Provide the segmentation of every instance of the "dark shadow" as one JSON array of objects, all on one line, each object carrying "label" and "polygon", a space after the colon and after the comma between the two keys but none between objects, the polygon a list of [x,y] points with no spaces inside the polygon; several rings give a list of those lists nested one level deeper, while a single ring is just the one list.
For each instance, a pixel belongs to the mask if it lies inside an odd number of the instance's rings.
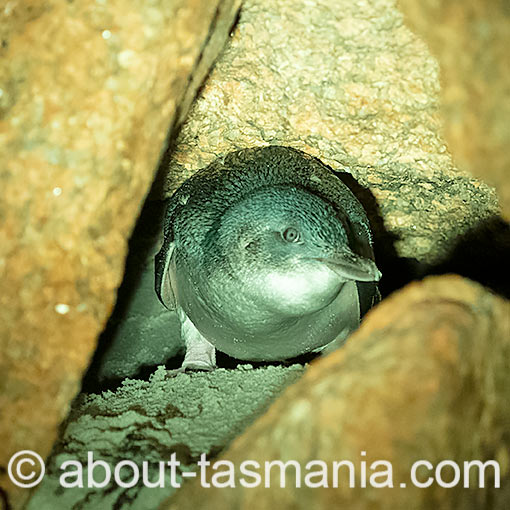
[{"label": "dark shadow", "polygon": [[[126,317],[129,304],[139,285],[145,263],[153,244],[149,241],[156,238],[162,232],[165,207],[165,201],[152,201],[146,200],[128,244],[128,250],[123,279],[117,293],[117,298],[114,309],[103,331],[99,337],[97,347],[89,367],[82,382],[82,391],[89,392],[103,391],[110,388],[111,384],[117,385],[115,382],[109,382],[104,385],[99,383],[99,373],[102,360],[108,349],[111,341],[115,336],[118,327]],[[154,367],[150,367],[152,372]]]},{"label": "dark shadow", "polygon": [[510,298],[510,224],[497,215],[480,222],[477,226],[458,238],[457,242],[444,262],[440,264],[426,268],[426,274],[436,274],[455,273],[477,282],[506,298]]},{"label": "dark shadow", "polygon": [[240,360],[229,356],[221,352],[217,351],[216,355],[216,359],[218,367],[230,369],[235,369],[240,366],[245,365],[250,365],[254,368],[259,368],[269,366],[290,366],[295,364],[299,364],[303,365],[320,356],[320,353],[312,353],[312,352],[303,354],[296,357],[281,361],[258,361]]},{"label": "dark shadow", "polygon": [[4,489],[0,488],[0,508],[3,510],[11,510],[12,507],[10,505],[8,501],[8,499],[6,491]]}]

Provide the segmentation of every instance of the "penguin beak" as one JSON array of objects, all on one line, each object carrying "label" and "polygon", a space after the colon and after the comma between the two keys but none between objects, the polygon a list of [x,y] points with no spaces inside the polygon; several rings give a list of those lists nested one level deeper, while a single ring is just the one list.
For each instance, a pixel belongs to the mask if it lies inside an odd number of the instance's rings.
[{"label": "penguin beak", "polygon": [[341,251],[337,252],[330,257],[316,259],[326,264],[332,270],[344,279],[353,281],[374,282],[379,281],[382,275],[373,260],[361,257],[346,248]]}]

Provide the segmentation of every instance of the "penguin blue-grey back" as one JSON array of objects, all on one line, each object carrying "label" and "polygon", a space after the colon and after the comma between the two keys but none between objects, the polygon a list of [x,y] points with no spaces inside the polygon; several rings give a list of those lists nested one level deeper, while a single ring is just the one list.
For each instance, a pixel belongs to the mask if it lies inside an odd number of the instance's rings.
[{"label": "penguin blue-grey back", "polygon": [[164,244],[156,258],[156,292],[164,305],[178,313],[186,349],[183,368],[214,368],[216,349],[236,358],[248,360],[284,360],[307,352],[319,350],[332,343],[339,344],[358,326],[362,314],[378,300],[377,281],[381,276],[375,264],[369,221],[363,208],[346,185],[318,160],[300,151],[288,147],[270,146],[237,151],[218,159],[189,178],[170,198],[165,220]]}]

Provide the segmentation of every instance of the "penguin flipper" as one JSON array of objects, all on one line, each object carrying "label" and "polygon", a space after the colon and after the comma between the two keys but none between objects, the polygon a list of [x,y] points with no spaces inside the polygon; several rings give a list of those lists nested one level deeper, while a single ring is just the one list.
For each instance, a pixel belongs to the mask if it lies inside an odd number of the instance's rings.
[{"label": "penguin flipper", "polygon": [[155,289],[158,297],[164,306],[170,310],[176,310],[176,301],[171,282],[171,265],[173,264],[174,242],[169,242],[168,244],[164,245],[156,257],[155,262]]}]

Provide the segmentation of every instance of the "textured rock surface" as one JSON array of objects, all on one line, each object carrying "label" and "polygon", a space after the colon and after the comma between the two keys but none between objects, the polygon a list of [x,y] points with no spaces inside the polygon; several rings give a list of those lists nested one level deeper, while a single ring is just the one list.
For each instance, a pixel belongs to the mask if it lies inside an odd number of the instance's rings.
[{"label": "textured rock surface", "polygon": [[[278,489],[280,470],[274,467],[266,480],[273,489],[241,487],[239,470],[235,478],[236,488],[200,488],[197,479],[185,486],[160,509],[177,510],[215,508],[245,510],[276,508],[297,510],[338,508],[361,509],[507,509],[510,495],[508,452],[510,447],[508,432],[510,409],[506,402],[510,389],[510,302],[497,297],[480,286],[456,276],[442,276],[412,284],[387,299],[369,313],[364,323],[343,349],[313,363],[302,378],[282,395],[257,422],[235,441],[219,460],[231,460],[238,470],[242,461],[253,460],[263,467],[266,460],[296,460],[302,467],[302,489],[295,490],[295,470],[290,466],[286,472],[286,488]],[[411,486],[410,472],[413,462],[425,458],[435,467],[441,460],[450,459],[462,465],[461,483],[455,488],[445,489],[436,484],[426,489]],[[478,473],[472,469],[469,490],[461,489],[464,479],[463,461],[476,459],[483,461],[494,459],[500,463],[501,488],[495,489],[492,467],[485,471],[485,490],[478,489]],[[330,488],[309,488],[304,486],[304,473],[321,471],[318,465],[305,469],[306,462],[321,459],[330,471],[325,479]],[[370,466],[376,460],[391,461],[394,489],[375,488],[368,481],[373,472],[385,472],[385,466]],[[351,460],[356,470],[355,488],[349,488],[347,471],[340,471],[338,488],[332,488],[332,461]],[[363,460],[367,465],[367,488],[361,488],[361,468]],[[209,483],[214,472],[227,472],[227,467],[223,465],[207,471],[206,479]],[[417,471],[418,481],[425,482],[431,473],[424,467]],[[453,471],[444,468],[444,482],[452,481]],[[382,484],[389,479],[384,474],[374,481]],[[310,481],[320,484],[323,477],[319,474]],[[218,481],[226,484],[230,477],[224,474]],[[249,467],[264,476],[264,468]]]},{"label": "textured rock surface", "polygon": [[169,193],[185,178],[217,157],[233,149],[266,144],[290,145],[318,157],[331,167],[348,171],[375,196],[386,227],[397,238],[396,247],[399,255],[433,263],[441,259],[457,237],[496,211],[495,195],[488,187],[454,168],[441,136],[441,120],[438,110],[438,66],[423,44],[405,25],[392,0],[298,2],[286,0],[245,1],[234,36],[206,82],[183,128],[170,164],[166,189]]},{"label": "textured rock surface", "polygon": [[[169,461],[174,451],[184,470],[189,470],[202,453],[215,454],[228,443],[268,407],[269,403],[284,387],[298,379],[304,370],[301,365],[252,369],[248,364],[235,370],[219,369],[211,373],[181,374],[174,378],[168,378],[163,366],[156,371],[149,382],[127,380],[119,390],[101,395],[81,396],[74,406],[69,423],[52,459],[50,469],[53,476],[48,476],[29,503],[29,510],[47,510],[77,508],[87,510],[121,508],[125,510],[144,510],[157,508],[158,504],[172,492],[169,477],[164,488],[153,489],[143,488],[141,483],[131,489],[116,487],[114,483],[102,489],[60,489],[58,478],[63,472],[58,467],[67,460],[78,460],[87,464],[87,450],[94,450],[94,459],[106,460],[112,467],[121,460],[131,460],[141,465],[144,460],[154,467],[161,461]],[[150,480],[157,480],[157,468],[150,473]]]},{"label": "textured rock surface", "polygon": [[510,40],[510,2],[499,0],[470,0],[460,3],[454,0],[437,1],[417,0],[399,0],[399,5],[405,14],[410,27],[426,41],[441,65],[441,97],[445,122],[445,137],[458,166],[496,186],[506,218],[510,221],[510,181],[509,177],[510,161],[510,124],[508,120],[510,116],[510,55],[508,51]]},{"label": "textured rock surface", "polygon": [[[95,340],[111,310],[115,291],[122,275],[127,239],[151,181],[169,126],[179,122],[208,67],[227,37],[240,1],[216,2],[189,0],[142,2],[71,2],[57,0],[47,3],[13,0],[1,8],[0,117],[0,288],[0,444],[0,487],[13,490],[4,471],[9,457],[16,451],[27,447],[45,456],[51,447],[57,426],[66,413],[95,345]],[[15,508],[29,492],[17,490],[9,496]]]}]

